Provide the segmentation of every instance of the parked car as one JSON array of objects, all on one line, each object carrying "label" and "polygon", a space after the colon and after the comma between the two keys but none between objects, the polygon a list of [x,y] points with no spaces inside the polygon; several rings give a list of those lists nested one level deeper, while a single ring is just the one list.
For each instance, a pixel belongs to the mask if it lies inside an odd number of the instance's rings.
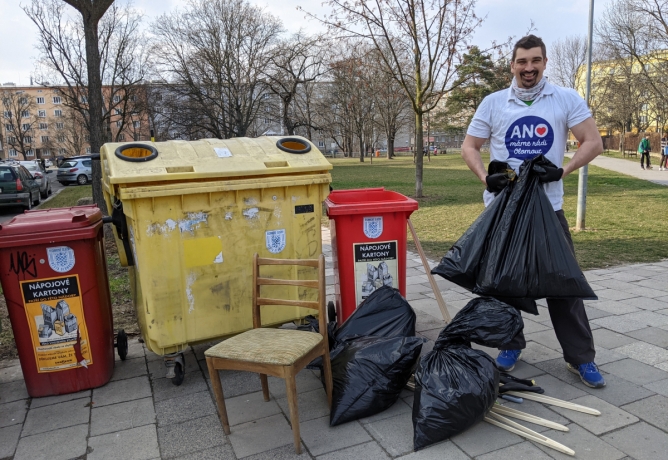
[{"label": "parked car", "polygon": [[89,156],[85,157],[78,157],[68,158],[58,165],[59,167],[57,173],[57,179],[61,184],[66,185],[70,183],[76,183],[83,186],[92,180],[92,161]]},{"label": "parked car", "polygon": [[29,210],[33,205],[37,205],[41,202],[40,193],[40,187],[29,171],[22,165],[3,165],[0,165],[0,206],[22,206]]},{"label": "parked car", "polygon": [[18,163],[25,167],[29,171],[40,187],[40,192],[41,198],[46,198],[52,193],[51,184],[53,180],[53,171],[48,171],[44,170],[39,162],[35,161],[22,161]]}]

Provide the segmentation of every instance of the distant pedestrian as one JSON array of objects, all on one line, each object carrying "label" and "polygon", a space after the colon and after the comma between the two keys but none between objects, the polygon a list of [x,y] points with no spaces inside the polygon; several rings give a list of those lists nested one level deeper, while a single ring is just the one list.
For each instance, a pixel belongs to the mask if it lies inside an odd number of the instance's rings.
[{"label": "distant pedestrian", "polygon": [[[645,133],[643,138],[640,142],[638,148],[638,153],[641,154],[640,164],[642,169],[651,169],[650,159],[650,155],[651,149],[649,138],[649,134]],[[646,158],[646,168],[643,164],[643,159]]]},{"label": "distant pedestrian", "polygon": [[661,171],[668,170],[667,159],[668,161],[668,139],[664,136],[661,140],[661,152],[662,156],[661,158],[660,169]]}]

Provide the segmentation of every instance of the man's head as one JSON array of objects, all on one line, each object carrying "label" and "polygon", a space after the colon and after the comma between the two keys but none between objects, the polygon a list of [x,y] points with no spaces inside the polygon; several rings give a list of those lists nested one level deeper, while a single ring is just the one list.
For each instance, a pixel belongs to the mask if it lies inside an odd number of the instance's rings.
[{"label": "man's head", "polygon": [[649,138],[649,134],[647,133],[648,132],[644,133],[644,138],[647,139]]},{"label": "man's head", "polygon": [[546,48],[542,39],[533,35],[529,35],[520,39],[515,45],[513,49],[511,65],[511,71],[516,79],[518,87],[523,88],[530,88],[534,86],[541,80],[547,63]]}]

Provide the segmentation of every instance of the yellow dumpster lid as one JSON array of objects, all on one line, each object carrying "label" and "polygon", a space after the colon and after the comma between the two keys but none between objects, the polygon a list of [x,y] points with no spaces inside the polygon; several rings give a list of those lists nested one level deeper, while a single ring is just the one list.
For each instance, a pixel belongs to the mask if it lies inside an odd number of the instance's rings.
[{"label": "yellow dumpster lid", "polygon": [[101,156],[104,181],[110,184],[118,184],[172,181],[183,181],[207,178],[228,178],[237,177],[291,175],[301,173],[326,172],[333,167],[315,146],[305,138],[296,136],[265,136],[257,138],[205,139],[194,141],[187,141],[108,143],[101,147]]}]

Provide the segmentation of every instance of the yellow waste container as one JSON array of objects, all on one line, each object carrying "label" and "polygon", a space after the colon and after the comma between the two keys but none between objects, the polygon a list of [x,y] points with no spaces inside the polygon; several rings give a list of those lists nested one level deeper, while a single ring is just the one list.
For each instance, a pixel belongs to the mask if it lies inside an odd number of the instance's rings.
[{"label": "yellow waste container", "polygon": [[[329,193],[331,165],[310,141],[300,137],[262,137],[217,140],[122,143],[107,143],[101,149],[104,196],[112,217],[121,263],[128,266],[135,307],[145,344],[153,352],[166,356],[167,374],[177,385],[181,382],[184,364],[182,352],[187,346],[233,335],[252,328],[252,255],[257,252],[264,257],[293,258],[315,258],[322,252],[321,229],[322,203]],[[262,315],[264,325],[276,325],[302,318],[313,311],[300,308],[266,308]],[[277,275],[286,276],[285,270],[296,270],[292,267],[274,267]]]}]

